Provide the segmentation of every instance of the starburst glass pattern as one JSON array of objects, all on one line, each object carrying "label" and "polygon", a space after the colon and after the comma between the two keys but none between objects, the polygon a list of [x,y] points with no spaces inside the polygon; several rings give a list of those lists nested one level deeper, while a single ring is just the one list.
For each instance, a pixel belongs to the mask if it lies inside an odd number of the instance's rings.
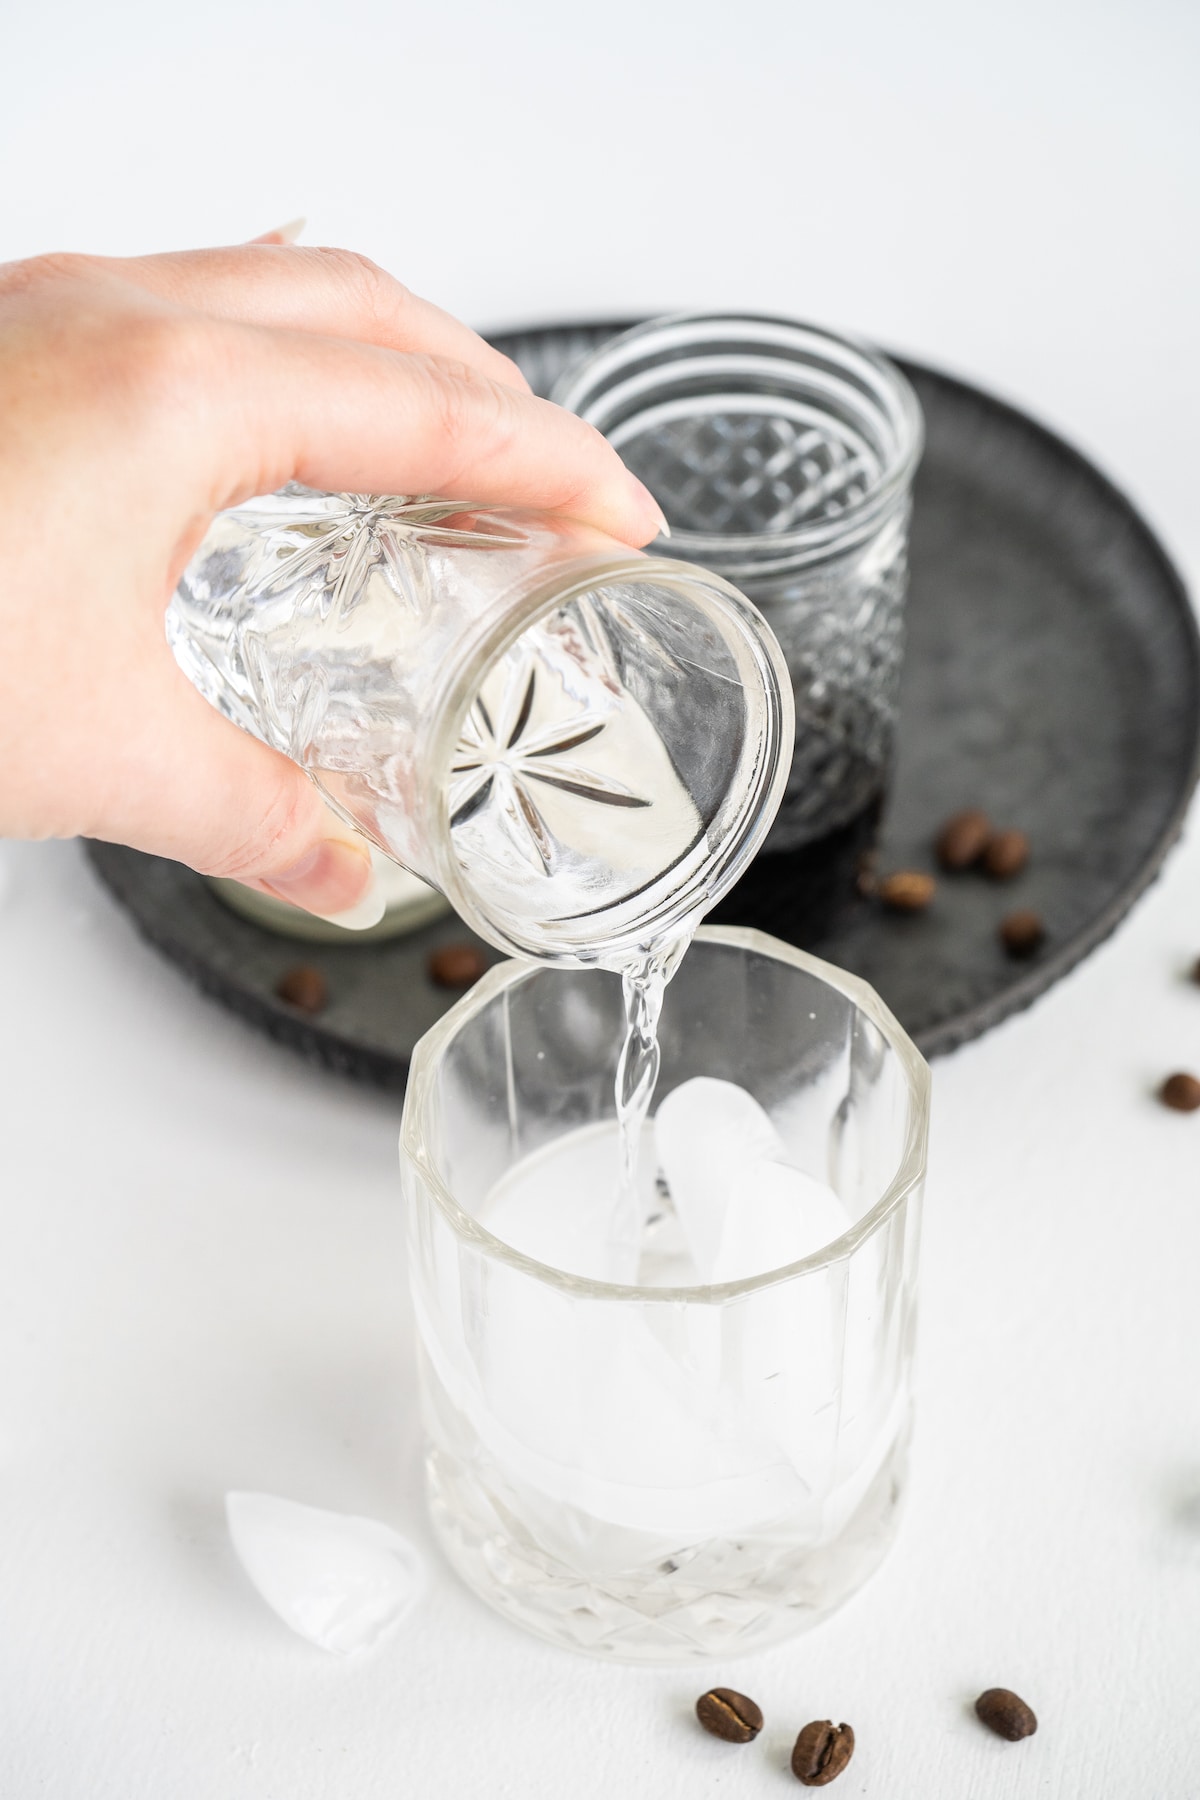
[{"label": "starburst glass pattern", "polygon": [[475,700],[466,718],[452,768],[449,802],[452,830],[490,807],[512,845],[547,875],[553,874],[557,861],[555,840],[539,805],[538,789],[553,789],[599,806],[642,809],[652,802],[610,776],[590,768],[571,754],[597,739],[606,730],[607,718],[586,705],[568,716],[538,723],[535,712],[538,678],[537,664],[527,656],[512,659],[494,719],[482,695]]},{"label": "starburst glass pattern", "polygon": [[[322,495],[312,491],[313,508],[272,515],[262,534],[268,563],[260,582],[260,592],[271,595],[303,583],[319,597],[319,617],[344,616],[365,596],[369,574],[378,568],[394,592],[416,611],[422,611],[429,600],[423,546],[493,550],[520,540],[520,533],[500,521],[490,520],[487,533],[444,522],[464,516],[461,504],[424,498],[354,494]],[[311,491],[294,484],[281,491],[288,497],[303,500]]]},{"label": "starburst glass pattern", "polygon": [[572,607],[597,672],[614,693],[621,692],[623,685],[622,663],[629,663],[633,652],[639,663],[660,680],[681,675],[683,671],[680,659],[661,637],[648,630],[644,611],[638,606],[624,603],[619,585],[606,590],[603,603],[590,594],[577,598]]}]

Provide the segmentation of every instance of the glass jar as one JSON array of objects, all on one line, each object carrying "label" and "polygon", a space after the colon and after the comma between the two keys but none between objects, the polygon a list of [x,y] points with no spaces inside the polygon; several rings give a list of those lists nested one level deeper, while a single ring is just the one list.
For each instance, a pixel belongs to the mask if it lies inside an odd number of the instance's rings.
[{"label": "glass jar", "polygon": [[445,894],[468,925],[503,951],[547,961],[624,967],[644,945],[687,925],[734,881],[767,832],[787,776],[793,710],[785,660],[760,615],[726,580],[678,561],[649,557],[575,521],[527,512],[402,497],[322,494],[294,485],[218,515],[168,609],[167,636],[185,673],[226,716],[302,765],[337,811],[394,860]]},{"label": "glass jar", "polygon": [[[614,1073],[623,1022],[620,983],[601,974],[504,965],[491,971],[415,1048],[400,1139],[432,1520],[450,1561],[476,1592],[519,1624],[559,1644],[621,1661],[672,1662],[747,1653],[823,1618],[864,1582],[891,1544],[907,1473],[921,1191],[925,1168],[930,1073],[913,1045],[867,984],[754,931],[701,929],[665,994],[656,1117],[643,1128],[639,1174],[648,1209],[635,1282],[600,1280],[617,1196]],[[808,1205],[814,1226],[797,1242],[795,1208]]]},{"label": "glass jar", "polygon": [[[837,860],[834,885],[851,894],[857,853],[873,836],[892,756],[901,663],[911,484],[924,440],[920,408],[908,381],[887,359],[863,345],[815,326],[769,317],[692,314],[655,319],[610,341],[560,377],[552,398],[599,429],[656,496],[671,526],[671,549],[732,581],[759,606],[784,650],[794,694],[797,736],[785,795],[765,849],[793,854],[791,886],[807,886],[811,912],[830,884],[829,854]],[[761,872],[759,885],[780,880],[779,867]],[[793,936],[778,919],[755,919]]]}]

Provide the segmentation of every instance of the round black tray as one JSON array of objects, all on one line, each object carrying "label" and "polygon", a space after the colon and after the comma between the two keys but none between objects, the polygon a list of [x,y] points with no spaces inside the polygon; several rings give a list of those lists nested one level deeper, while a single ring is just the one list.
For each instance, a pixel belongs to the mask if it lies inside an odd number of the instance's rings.
[{"label": "round black tray", "polygon": [[[1179,831],[1200,764],[1200,639],[1183,584],[1153,534],[1126,498],[1074,449],[1022,413],[963,382],[902,361],[925,412],[928,444],[916,484],[906,658],[897,764],[881,835],[881,867],[931,867],[930,838],[945,815],[969,805],[1028,832],[1034,852],[1026,873],[1004,885],[972,875],[943,879],[935,906],[919,916],[901,917],[864,902],[810,949],[871,982],[927,1055],[949,1050],[1031,1002],[1107,936],[1155,874]],[[406,938],[380,944],[300,945],[244,921],[225,908],[202,879],[180,865],[97,843],[92,863],[146,936],[204,989],[270,1035],[327,1066],[387,1087],[403,1087],[412,1046],[456,996],[431,985],[425,963],[433,946],[470,935],[450,918]],[[507,332],[494,338],[544,394],[562,369],[630,321]],[[282,971],[299,960],[319,965],[327,975],[331,1000],[319,1019],[308,1019],[277,999],[273,989]],[[998,921],[1016,906],[1036,908],[1049,928],[1045,948],[1027,965],[1010,962],[996,939]]]}]

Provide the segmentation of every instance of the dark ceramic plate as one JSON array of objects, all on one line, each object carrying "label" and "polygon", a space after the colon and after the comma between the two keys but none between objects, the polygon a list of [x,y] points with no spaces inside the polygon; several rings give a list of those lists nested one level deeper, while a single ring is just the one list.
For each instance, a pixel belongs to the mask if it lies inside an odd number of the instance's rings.
[{"label": "dark ceramic plate", "polygon": [[[1200,639],[1183,585],[1155,537],[1124,496],[1076,451],[1023,414],[963,382],[904,362],[925,412],[928,444],[916,486],[907,649],[897,763],[881,837],[881,865],[931,868],[930,838],[945,815],[969,805],[1028,832],[1034,852],[1026,873],[1004,885],[972,875],[943,879],[935,906],[918,917],[897,917],[864,902],[808,948],[869,980],[928,1055],[953,1048],[1030,1003],[1106,938],[1156,873],[1179,831],[1200,764]],[[402,1087],[412,1046],[455,997],[429,983],[425,963],[433,946],[470,935],[451,918],[391,944],[300,946],[237,918],[186,868],[100,843],[89,850],[97,870],[148,938],[203,988],[271,1036],[334,1069],[389,1087]],[[566,365],[624,327],[623,322],[519,331],[495,338],[544,393]],[[279,974],[298,960],[318,964],[327,974],[331,1001],[319,1020],[307,1020],[273,996]],[[1037,909],[1049,929],[1045,948],[1028,964],[1009,961],[996,939],[998,921],[1017,906]]]}]

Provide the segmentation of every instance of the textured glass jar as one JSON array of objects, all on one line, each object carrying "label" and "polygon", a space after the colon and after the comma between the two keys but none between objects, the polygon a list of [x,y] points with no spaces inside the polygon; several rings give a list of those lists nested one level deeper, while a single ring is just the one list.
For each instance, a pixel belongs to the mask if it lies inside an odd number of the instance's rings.
[{"label": "textured glass jar", "polygon": [[[651,1159],[643,1180],[657,1198],[634,1287],[586,1278],[561,1251],[555,1264],[519,1252],[488,1228],[511,1177],[598,1133],[615,1183],[614,1071],[622,1024],[620,983],[602,973],[503,966],[490,972],[415,1048],[400,1143],[433,1521],[451,1563],[485,1599],[528,1629],[566,1646],[622,1660],[666,1662],[740,1653],[783,1637],[829,1613],[861,1584],[891,1544],[908,1461],[920,1200],[924,1175],[929,1083],[925,1062],[867,985],[757,932],[702,928],[667,991],[660,1027],[662,1062],[656,1106],[697,1075],[735,1082],[766,1110],[794,1165],[835,1192],[843,1235],[799,1261],[715,1286],[673,1286],[672,1203]],[[586,1179],[561,1179],[556,1161],[539,1197],[552,1234],[575,1231],[588,1204]]]},{"label": "textured glass jar", "polygon": [[392,858],[445,894],[468,924],[500,949],[543,960],[624,966],[643,946],[703,911],[730,885],[767,832],[786,778],[792,707],[785,661],[762,617],[728,582],[686,564],[638,553],[577,522],[534,513],[402,497],[324,494],[294,486],[219,514],[184,575],[167,615],[168,640],[188,677],[229,718],[301,764],[340,814]]},{"label": "textured glass jar", "polygon": [[846,337],[786,319],[698,313],[655,319],[617,337],[566,372],[555,386],[553,399],[595,425],[654,493],[670,522],[672,554],[681,554],[732,581],[759,605],[784,649],[795,693],[796,743],[789,782],[767,849],[788,851],[820,841],[878,807],[892,753],[902,649],[910,488],[922,446],[921,412],[909,383],[886,358]]}]

